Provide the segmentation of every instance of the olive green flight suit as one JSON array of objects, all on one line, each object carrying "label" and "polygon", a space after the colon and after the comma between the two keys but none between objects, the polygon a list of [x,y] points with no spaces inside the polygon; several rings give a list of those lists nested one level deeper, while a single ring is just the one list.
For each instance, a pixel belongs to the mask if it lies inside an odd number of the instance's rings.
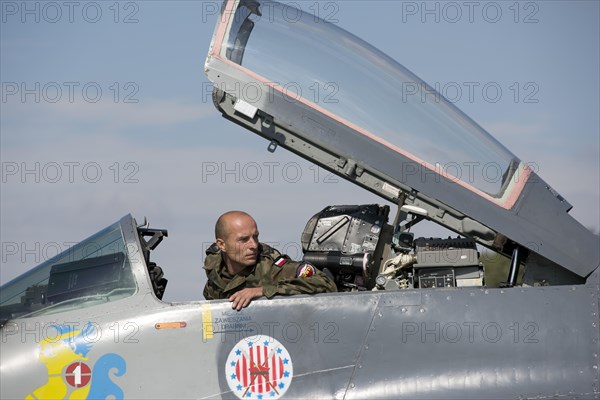
[{"label": "olive green flight suit", "polygon": [[308,263],[291,261],[287,256],[283,256],[276,250],[265,244],[260,243],[258,261],[256,265],[246,268],[234,276],[230,275],[225,266],[222,257],[221,252],[214,243],[206,252],[207,255],[204,266],[208,279],[203,292],[204,296],[207,300],[229,298],[232,294],[245,288],[262,287],[265,296],[270,299],[277,294],[286,295],[333,292],[337,290],[335,283],[324,273]]}]

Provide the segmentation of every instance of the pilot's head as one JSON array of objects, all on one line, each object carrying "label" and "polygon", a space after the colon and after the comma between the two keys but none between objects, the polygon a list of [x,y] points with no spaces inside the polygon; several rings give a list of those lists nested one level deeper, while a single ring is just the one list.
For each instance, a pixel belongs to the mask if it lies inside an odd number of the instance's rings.
[{"label": "pilot's head", "polygon": [[215,235],[216,243],[222,253],[223,259],[230,273],[236,274],[245,268],[256,264],[258,255],[258,238],[259,234],[255,220],[247,213],[240,211],[229,211],[218,218],[215,227]]}]

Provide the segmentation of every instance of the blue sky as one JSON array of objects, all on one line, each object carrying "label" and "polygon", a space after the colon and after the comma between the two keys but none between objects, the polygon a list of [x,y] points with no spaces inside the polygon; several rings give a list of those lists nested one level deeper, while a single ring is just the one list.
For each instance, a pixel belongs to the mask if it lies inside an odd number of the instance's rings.
[{"label": "blue sky", "polygon": [[[245,209],[257,218],[262,240],[274,244],[294,257],[300,257],[299,238],[307,219],[327,205],[382,201],[279,149],[274,155],[266,151],[267,142],[220,117],[211,102],[203,66],[220,2],[183,1],[81,2],[14,2],[1,0],[0,69],[2,88],[0,134],[2,177],[0,199],[2,253],[0,283],[4,283],[52,255],[130,213],[140,221],[146,216],[153,227],[167,228],[170,234],[153,255],[170,279],[166,300],[200,299],[205,278],[202,269],[203,251],[212,240],[214,219],[228,209]],[[455,2],[369,1],[311,1],[287,2],[316,13],[376,46],[436,88],[523,160],[537,164],[539,174],[574,206],[571,214],[588,228],[600,229],[600,120],[600,2],[594,1]]]}]

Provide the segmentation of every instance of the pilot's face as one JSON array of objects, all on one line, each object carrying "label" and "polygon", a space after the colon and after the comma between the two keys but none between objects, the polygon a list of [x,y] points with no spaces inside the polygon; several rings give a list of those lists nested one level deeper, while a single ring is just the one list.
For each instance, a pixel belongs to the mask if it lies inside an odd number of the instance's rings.
[{"label": "pilot's face", "polygon": [[246,267],[256,264],[258,255],[258,236],[259,234],[255,220],[245,214],[240,216],[236,216],[227,221],[225,232],[225,239],[217,239],[217,244],[221,250],[226,264],[231,268],[230,272],[237,273]]}]

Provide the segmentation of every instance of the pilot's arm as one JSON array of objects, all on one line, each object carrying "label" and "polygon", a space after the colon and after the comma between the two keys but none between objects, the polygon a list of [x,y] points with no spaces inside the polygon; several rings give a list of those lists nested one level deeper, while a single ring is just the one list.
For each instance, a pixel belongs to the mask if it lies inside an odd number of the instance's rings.
[{"label": "pilot's arm", "polygon": [[311,264],[306,262],[297,262],[291,261],[286,257],[281,257],[274,262],[270,270],[270,282],[264,281],[262,286],[263,288],[263,293],[268,299],[278,294],[282,295],[311,294],[337,291],[335,283],[324,273]]}]

